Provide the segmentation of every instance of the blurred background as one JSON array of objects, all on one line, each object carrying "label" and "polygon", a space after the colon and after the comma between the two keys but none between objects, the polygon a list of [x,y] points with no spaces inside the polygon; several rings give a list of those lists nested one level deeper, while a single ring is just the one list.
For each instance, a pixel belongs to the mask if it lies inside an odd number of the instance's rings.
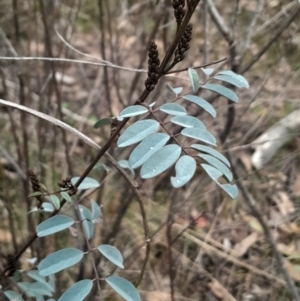
[{"label": "blurred background", "polygon": [[[199,118],[218,139],[219,151],[225,155],[230,154],[236,177],[251,196],[275,239],[277,249],[282,255],[286,269],[298,287],[300,280],[300,225],[299,221],[300,187],[299,154],[300,37],[300,3],[295,0],[226,0],[202,0],[192,18],[193,31],[189,49],[184,60],[173,69],[199,66],[223,58],[228,59],[211,67],[217,69],[229,69],[241,74],[249,81],[250,90],[236,90],[240,101],[232,106],[225,99],[200,90],[199,95],[212,103],[219,115],[215,119],[192,105],[188,109],[191,115]],[[147,50],[150,39],[155,39],[162,59],[176,32],[176,23],[171,2],[167,0],[131,1],[75,0],[55,1],[33,0],[0,0],[0,98],[23,105],[61,120],[85,134],[101,146],[110,138],[110,125],[94,130],[93,125],[101,118],[117,116],[124,107],[134,104],[143,90],[147,69]],[[139,288],[142,298],[149,301],[170,300],[170,277],[174,282],[175,300],[201,300],[206,301],[229,300],[291,300],[276,260],[261,224],[252,213],[243,194],[233,201],[199,169],[191,182],[181,189],[173,189],[170,182],[171,170],[152,180],[142,181],[137,173],[133,178],[139,183],[151,236],[151,252],[144,278]],[[32,169],[49,191],[58,191],[57,183],[68,176],[80,176],[97,152],[78,137],[44,120],[5,106],[0,107],[0,270],[4,269],[7,253],[15,254],[39,222],[39,213],[27,214],[36,204],[34,199],[26,197],[32,192],[26,170]],[[145,257],[144,238],[141,215],[134,194],[116,169],[104,157],[89,175],[101,183],[100,188],[79,200],[89,208],[91,198],[103,206],[103,217],[91,242],[94,247],[108,242],[119,248],[124,256],[126,269],[118,273],[132,282],[137,277]],[[32,257],[43,258],[51,252],[67,246],[85,248],[83,239],[65,231],[44,239],[40,239],[30,246],[18,262],[18,268],[29,271],[31,267],[25,260]],[[190,89],[189,74],[185,71],[164,76],[146,101],[162,104],[175,98],[165,86],[182,87],[186,94]],[[57,275],[57,296],[78,279],[94,276],[88,259],[80,265]],[[115,142],[108,152],[117,160],[127,159],[131,149],[118,149]],[[109,275],[114,270],[108,262],[99,258],[99,270],[101,275]],[[119,299],[108,287],[103,287],[105,300]],[[258,139],[263,134],[267,135],[268,144],[264,149]],[[66,205],[62,212],[73,212],[72,207]],[[3,281],[2,289],[8,288],[9,284]],[[198,69],[202,81],[206,76]],[[171,267],[169,253],[170,248],[172,252]],[[16,59],[29,56],[30,60]],[[168,232],[173,240],[167,239]]]}]

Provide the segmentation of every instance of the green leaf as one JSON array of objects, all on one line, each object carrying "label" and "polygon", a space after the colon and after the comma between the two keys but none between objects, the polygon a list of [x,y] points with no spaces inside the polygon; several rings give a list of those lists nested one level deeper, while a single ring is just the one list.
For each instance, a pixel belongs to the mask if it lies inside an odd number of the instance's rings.
[{"label": "green leaf", "polygon": [[181,147],[178,147],[180,146],[174,144],[170,144],[165,146],[152,155],[144,164],[141,169],[140,173],[142,178],[146,179],[154,177],[160,174],[166,170],[170,167],[177,161],[180,156],[181,152]]},{"label": "green leaf", "polygon": [[38,191],[36,191],[28,195],[28,197],[32,197],[41,196],[42,194],[42,192]]},{"label": "green leaf", "polygon": [[35,297],[35,293],[31,291],[30,287],[31,285],[31,283],[27,282],[17,282],[18,287],[19,286],[21,290],[25,292],[28,297]]},{"label": "green leaf", "polygon": [[28,272],[27,275],[31,278],[47,286],[50,291],[54,291],[54,290],[48,282],[47,284],[46,278],[40,275],[39,271],[37,270],[32,270]]},{"label": "green leaf", "polygon": [[100,245],[98,248],[99,252],[106,257],[106,258],[117,266],[123,269],[124,269],[123,263],[123,259],[122,255],[118,249],[113,246],[109,245],[105,244],[107,245]]},{"label": "green leaf", "polygon": [[219,186],[233,199],[235,199],[238,195],[238,190],[237,185],[233,184],[235,185],[227,184],[220,184]]},{"label": "green leaf", "polygon": [[114,276],[109,277],[104,280],[118,293],[126,300],[129,301],[142,301],[142,300],[137,290],[132,283],[131,283],[127,280],[123,278]]},{"label": "green leaf", "polygon": [[210,133],[207,131],[200,128],[186,128],[181,131],[182,136],[183,135],[192,138],[196,139],[209,144],[216,145],[216,140],[214,136]]},{"label": "green leaf", "polygon": [[229,168],[222,162],[214,157],[210,155],[200,154],[198,154],[199,157],[203,159],[208,163],[222,172],[222,174],[229,180],[227,181],[232,181],[233,177],[231,172]]},{"label": "green leaf", "polygon": [[201,164],[201,165],[206,172],[210,177],[212,180],[218,184],[217,180],[223,175],[223,173],[219,171],[219,170],[214,167],[210,165],[206,164],[202,163],[204,164]]},{"label": "green leaf", "polygon": [[139,142],[144,139],[158,130],[160,126],[158,122],[154,120],[148,119],[144,120],[141,120],[136,122],[127,128],[122,134],[119,138],[117,142],[118,147],[125,147],[136,143]]},{"label": "green leaf", "polygon": [[[78,190],[85,190],[99,187],[100,185],[97,181],[89,177],[86,177],[80,185],[79,184]],[[75,185],[77,181],[78,181],[80,177],[73,177],[71,180],[72,184]]]},{"label": "green leaf", "polygon": [[72,203],[72,199],[70,195],[65,191],[61,191],[60,193],[63,198],[69,203]]},{"label": "green leaf", "polygon": [[233,77],[226,75],[220,74],[213,77],[213,78],[221,81],[226,82],[240,88],[243,88],[244,87],[244,83],[239,81],[239,80]]},{"label": "green leaf", "polygon": [[50,195],[52,202],[55,208],[56,209],[58,209],[56,210],[60,209],[60,200],[56,195],[52,194],[53,195]]},{"label": "green leaf", "polygon": [[30,290],[33,294],[37,295],[52,296],[51,288],[47,285],[43,283],[37,282],[35,282],[30,285]]},{"label": "green leaf", "polygon": [[143,140],[132,152],[129,158],[129,165],[134,169],[139,167],[143,165],[153,154],[164,146],[170,138],[170,136],[164,133],[155,133]]},{"label": "green leaf", "polygon": [[36,229],[37,235],[39,237],[43,237],[48,235],[53,234],[68,228],[72,225],[73,225],[75,221],[71,218],[67,216],[63,215],[58,215],[51,217],[39,224]]},{"label": "green leaf", "polygon": [[199,88],[199,78],[198,74],[196,70],[192,68],[189,68],[188,70],[188,74],[191,82],[192,88],[194,92],[197,92]]},{"label": "green leaf", "polygon": [[[249,88],[249,84],[247,80],[241,75],[237,74],[230,70],[223,70],[225,71],[221,71],[213,78],[215,78],[220,75],[233,78],[235,80],[234,82],[226,81],[238,87],[243,88]],[[223,79],[222,79],[220,80],[227,81]],[[222,78],[224,78],[223,76]]]},{"label": "green leaf", "polygon": [[73,248],[66,248],[55,252],[51,254],[41,261],[38,267],[41,276],[48,276],[56,273],[74,265],[80,261],[83,257],[84,253],[81,250]]},{"label": "green leaf", "polygon": [[128,161],[129,160],[122,160],[118,161],[118,164],[124,169],[128,170],[129,172],[130,177],[133,178],[134,178],[135,174],[134,170],[133,170]]},{"label": "green leaf", "polygon": [[91,204],[92,210],[91,216],[92,220],[95,220],[101,217],[102,215],[101,209],[99,205],[93,200],[91,200]]},{"label": "green leaf", "polygon": [[195,159],[189,156],[185,155],[184,154],[177,162],[175,166],[176,173],[176,177],[171,177],[171,182],[173,187],[178,188],[183,186],[188,182],[189,182],[194,175],[194,174],[196,170],[196,163]]},{"label": "green leaf", "polygon": [[6,290],[5,292],[4,290],[4,295],[11,301],[24,301],[24,300],[21,295],[15,292],[10,290]]},{"label": "green leaf", "polygon": [[215,92],[224,97],[234,102],[238,102],[238,97],[235,92],[223,86],[214,84],[206,84],[202,86],[202,88]]},{"label": "green leaf", "polygon": [[216,112],[213,106],[208,102],[202,98],[194,95],[184,95],[186,96],[182,96],[182,98],[191,102],[197,105],[203,109],[207,112],[213,117],[216,117]]},{"label": "green leaf", "polygon": [[180,125],[180,126],[189,128],[196,127],[202,129],[206,129],[205,125],[197,118],[192,116],[173,116],[170,121],[175,124]]},{"label": "green leaf", "polygon": [[53,212],[54,210],[53,205],[51,203],[47,202],[43,202],[41,207],[42,207],[45,212]]},{"label": "green leaf", "polygon": [[83,221],[83,227],[86,235],[89,240],[93,235],[94,231],[94,225],[92,221],[92,215],[89,209],[82,205],[79,205],[80,214]]},{"label": "green leaf", "polygon": [[219,170],[212,166],[207,164],[201,164],[201,165],[206,172],[214,182],[224,190],[232,199],[236,198],[238,194],[238,190],[236,185],[226,184],[221,184],[218,182],[218,178],[220,178],[223,174]]},{"label": "green leaf", "polygon": [[213,73],[214,69],[212,68],[201,68],[202,71],[208,76]]},{"label": "green leaf", "polygon": [[167,84],[167,88],[176,95],[176,96],[182,92],[183,88],[181,87],[174,88],[171,86]]},{"label": "green leaf", "polygon": [[131,117],[140,115],[144,114],[148,112],[148,110],[145,106],[139,105],[133,105],[135,106],[130,106],[121,111],[120,116],[121,117]]},{"label": "green leaf", "polygon": [[216,150],[210,147],[204,145],[196,144],[192,144],[191,147],[202,152],[207,153],[215,157],[220,160],[224,163],[229,167],[230,167],[230,163],[226,157],[222,154]]},{"label": "green leaf", "polygon": [[167,103],[160,106],[159,110],[167,114],[180,116],[187,115],[186,109],[182,106],[178,104],[174,103]]},{"label": "green leaf", "polygon": [[93,282],[91,280],[87,279],[83,280],[82,280],[76,283],[71,287],[64,292],[62,296],[57,300],[59,301],[81,301],[85,299],[86,297],[90,292],[93,286]]},{"label": "green leaf", "polygon": [[103,118],[105,119],[101,119],[97,121],[94,125],[95,130],[96,129],[106,125],[110,125],[111,123],[111,118]]}]

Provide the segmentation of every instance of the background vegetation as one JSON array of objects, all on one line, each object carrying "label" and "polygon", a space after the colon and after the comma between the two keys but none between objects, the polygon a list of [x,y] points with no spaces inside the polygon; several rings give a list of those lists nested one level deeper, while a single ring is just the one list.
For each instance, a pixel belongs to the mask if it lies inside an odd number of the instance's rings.
[{"label": "background vegetation", "polygon": [[[171,171],[151,180],[136,178],[146,211],[151,241],[151,253],[143,280],[138,289],[145,300],[292,300],[292,286],[286,283],[287,279],[300,285],[299,245],[299,144],[297,131],[292,133],[290,142],[275,155],[269,163],[256,170],[252,165],[253,141],[277,121],[299,109],[300,33],[300,3],[296,1],[236,1],[202,0],[192,18],[193,28],[192,40],[184,61],[176,68],[195,67],[224,58],[228,59],[212,67],[232,70],[245,76],[249,81],[250,89],[239,93],[240,101],[234,106],[210,93],[202,94],[218,110],[218,117],[212,121],[204,112],[195,109],[193,116],[200,118],[219,140],[220,151],[231,158],[236,182],[240,189],[239,197],[233,201],[227,196],[200,170],[191,182],[182,189],[173,189],[169,180]],[[160,54],[165,53],[177,30],[170,1],[114,1],[70,0],[60,1],[26,0],[0,0],[0,98],[20,104],[63,120],[102,146],[110,137],[110,126],[95,130],[93,126],[98,119],[118,115],[123,108],[134,103],[143,90],[147,70],[147,48],[150,40],[155,38]],[[36,204],[33,198],[26,197],[32,192],[27,170],[33,169],[41,182],[52,192],[58,189],[57,183],[68,176],[80,176],[97,152],[75,136],[50,123],[10,108],[0,107],[0,250],[1,254],[0,271],[5,269],[7,253],[17,254],[26,243],[38,222],[38,215],[27,214]],[[119,274],[134,282],[143,264],[145,254],[142,218],[134,194],[126,182],[104,157],[89,175],[101,183],[101,187],[88,196],[81,196],[82,204],[90,205],[90,198],[103,206],[103,218],[93,239],[93,245],[111,243],[122,251],[126,269]],[[26,258],[37,257],[39,261],[52,251],[68,246],[85,248],[84,243],[74,235],[63,232],[45,239],[39,239],[29,246],[18,261],[18,269],[30,270]],[[161,104],[173,97],[166,84],[176,87],[190,88],[187,71],[164,76],[146,101]],[[85,261],[78,267],[57,275],[57,297],[76,280],[93,277],[91,262]],[[129,150],[117,148],[114,142],[108,153],[119,160],[128,158]],[[97,261],[101,275],[113,270],[100,256]],[[104,287],[105,300],[113,300],[117,298],[109,288]],[[10,284],[4,276],[1,280],[2,289],[8,288]],[[174,287],[174,294],[170,297],[170,282]],[[56,62],[50,58],[62,58]]]}]

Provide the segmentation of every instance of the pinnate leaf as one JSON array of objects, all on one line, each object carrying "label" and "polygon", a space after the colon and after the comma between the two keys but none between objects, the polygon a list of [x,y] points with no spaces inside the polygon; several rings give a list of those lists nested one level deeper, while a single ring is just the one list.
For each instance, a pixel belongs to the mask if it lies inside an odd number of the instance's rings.
[{"label": "pinnate leaf", "polygon": [[219,94],[220,95],[234,102],[238,102],[238,97],[235,92],[221,85],[213,84],[206,84],[201,87],[203,88],[212,91]]},{"label": "pinnate leaf", "polygon": [[174,103],[168,103],[164,104],[159,108],[160,110],[161,111],[168,114],[173,115],[179,116],[183,116],[187,114],[186,109],[182,106],[178,104]]},{"label": "pinnate leaf", "polygon": [[216,145],[216,140],[214,136],[212,134],[205,130],[200,128],[186,128],[181,131],[181,134],[187,137],[193,138],[209,144]]},{"label": "pinnate leaf", "polygon": [[55,208],[56,209],[58,209],[56,210],[60,209],[60,199],[54,194],[53,194],[50,196],[53,204]]},{"label": "pinnate leaf", "polygon": [[11,301],[24,301],[23,297],[19,294],[11,290],[6,290],[5,292],[4,290],[4,295]]},{"label": "pinnate leaf", "polygon": [[110,245],[100,245],[98,248],[99,252],[106,257],[106,258],[117,266],[123,269],[124,269],[123,263],[123,259],[122,255],[119,250],[115,247]]},{"label": "pinnate leaf", "polygon": [[111,124],[111,119],[109,118],[103,118],[105,119],[101,119],[94,124],[94,128],[96,129],[101,127],[107,125]]},{"label": "pinnate leaf", "polygon": [[139,105],[133,105],[135,106],[130,106],[121,111],[120,116],[121,117],[131,117],[140,115],[144,114],[148,112],[148,110],[145,106]]},{"label": "pinnate leaf", "polygon": [[119,138],[117,142],[118,147],[125,147],[136,143],[139,142],[144,139],[158,130],[160,125],[157,121],[149,119],[145,119],[147,120],[141,120],[136,122],[128,127],[122,134]]},{"label": "pinnate leaf", "polygon": [[164,133],[155,133],[143,140],[132,152],[129,158],[129,165],[133,168],[137,168],[143,165],[153,154],[164,146],[170,138],[170,136]]},{"label": "pinnate leaf", "polygon": [[126,300],[129,301],[142,301],[142,300],[137,290],[132,283],[127,280],[123,278],[114,276],[109,277],[104,280],[118,293]]},{"label": "pinnate leaf", "polygon": [[196,163],[195,159],[190,156],[187,155],[183,155],[185,156],[180,157],[175,166],[176,173],[176,177],[171,177],[171,182],[173,187],[177,188],[181,187],[191,180],[192,176],[193,177],[196,170]]},{"label": "pinnate leaf", "polygon": [[179,125],[183,127],[189,128],[196,127],[202,129],[206,129],[205,125],[197,118],[192,116],[173,116],[170,121],[175,124]]},{"label": "pinnate leaf", "polygon": [[66,248],[55,252],[51,254],[41,261],[38,267],[41,276],[48,276],[56,273],[74,265],[79,262],[82,258],[84,254],[81,250],[73,248]]},{"label": "pinnate leaf", "polygon": [[224,163],[229,167],[230,167],[230,163],[226,157],[222,154],[216,150],[210,147],[204,145],[198,144],[192,144],[191,147],[202,152],[210,154],[210,155],[215,157]]},{"label": "pinnate leaf", "polygon": [[233,177],[231,172],[229,168],[222,162],[216,158],[210,155],[203,154],[199,154],[198,156],[203,159],[208,163],[216,168],[221,171],[224,176],[229,180],[227,181],[232,181]]},{"label": "pinnate leaf", "polygon": [[213,117],[216,117],[216,112],[213,106],[208,102],[202,98],[198,96],[194,95],[184,95],[186,96],[182,96],[182,98],[191,102],[197,105],[203,109],[207,112]]},{"label": "pinnate leaf", "polygon": [[247,80],[241,75],[237,74],[230,70],[225,70],[217,73],[217,76],[222,75],[228,76],[234,78],[236,81],[236,86],[242,88],[249,88],[249,84]]},{"label": "pinnate leaf", "polygon": [[[99,187],[100,185],[97,181],[89,177],[86,177],[79,186],[78,189],[79,190],[85,190]],[[80,177],[73,177],[71,180],[72,184],[75,185],[77,181],[78,181]]]},{"label": "pinnate leaf", "polygon": [[142,178],[146,179],[154,177],[160,174],[166,170],[174,164],[178,159],[181,153],[181,147],[178,147],[180,146],[174,144],[170,144],[165,146],[152,155],[144,164],[141,169],[140,173]]},{"label": "pinnate leaf", "polygon": [[53,234],[68,228],[72,225],[73,225],[75,221],[71,218],[67,216],[63,215],[57,215],[52,217],[51,217],[44,221],[40,224],[38,225],[36,230],[37,234],[38,237],[42,237]]},{"label": "pinnate leaf", "polygon": [[93,285],[93,283],[91,280],[87,279],[83,280],[82,280],[76,283],[71,287],[64,292],[62,296],[57,300],[59,301],[80,301],[84,300],[91,290]]},{"label": "pinnate leaf", "polygon": [[189,68],[188,70],[188,74],[191,82],[192,88],[194,92],[197,92],[199,88],[199,78],[198,74],[196,70],[192,68]]}]

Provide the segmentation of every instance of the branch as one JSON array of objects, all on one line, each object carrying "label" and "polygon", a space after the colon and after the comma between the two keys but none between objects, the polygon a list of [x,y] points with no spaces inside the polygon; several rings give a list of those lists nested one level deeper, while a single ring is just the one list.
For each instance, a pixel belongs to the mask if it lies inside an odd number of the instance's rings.
[{"label": "branch", "polygon": [[236,180],[236,182],[245,200],[247,205],[249,208],[251,213],[258,221],[262,227],[266,238],[269,242],[273,252],[275,259],[288,286],[290,293],[296,301],[300,301],[300,297],[296,286],[294,282],[288,272],[285,266],[282,256],[277,247],[276,242],[268,226],[256,205],[256,202],[253,197],[249,192],[240,179],[240,176],[235,166],[232,161],[231,154],[230,152],[227,152],[228,158],[231,164],[231,169]]}]

